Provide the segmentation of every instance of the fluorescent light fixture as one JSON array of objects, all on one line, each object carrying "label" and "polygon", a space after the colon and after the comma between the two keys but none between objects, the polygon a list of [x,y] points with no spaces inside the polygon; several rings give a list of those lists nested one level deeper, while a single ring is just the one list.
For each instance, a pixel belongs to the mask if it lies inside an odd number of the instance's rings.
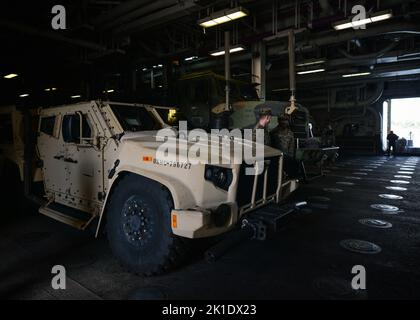
[{"label": "fluorescent light fixture", "polygon": [[54,87],[51,88],[52,91],[56,91],[58,89]]},{"label": "fluorescent light fixture", "polygon": [[244,17],[248,15],[248,12],[246,10],[242,9],[238,11],[236,11],[234,12],[227,15],[227,16],[230,20],[234,20]]},{"label": "fluorescent light fixture", "polygon": [[314,65],[321,64],[325,63],[325,60],[310,60],[296,64],[297,67],[300,67]]},{"label": "fluorescent light fixture", "polygon": [[[229,52],[232,53],[233,53],[245,50],[245,47],[241,45],[237,46],[234,46],[230,48]],[[221,50],[215,50],[217,51],[210,52],[210,55],[215,56],[220,56],[225,54],[225,50],[223,49],[219,49]]]},{"label": "fluorescent light fixture", "polygon": [[19,95],[19,97],[24,98],[24,97],[28,97],[30,95],[26,93],[24,94]]},{"label": "fluorescent light fixture", "polygon": [[222,24],[230,21],[232,20],[227,17],[229,16],[222,16],[220,17],[212,20],[217,24]]},{"label": "fluorescent light fixture", "polygon": [[200,27],[201,26],[205,28],[212,27],[212,26],[216,26],[218,24],[215,21],[211,20],[208,21],[200,23]]},{"label": "fluorescent light fixture", "polygon": [[219,11],[213,13],[208,17],[205,18],[198,21],[198,24],[204,28],[212,27],[221,24],[228,22],[247,16],[249,13],[247,10],[241,7],[236,7],[236,8]]},{"label": "fluorescent light fixture", "polygon": [[301,75],[308,74],[323,72],[326,70],[324,69],[313,69],[315,70],[310,70],[297,72],[297,74]]},{"label": "fluorescent light fixture", "polygon": [[385,13],[380,15],[374,16],[373,16],[370,18],[372,22],[377,22],[389,19],[393,17],[393,16],[392,12],[388,12],[390,13]]},{"label": "fluorescent light fixture", "polygon": [[190,61],[196,59],[198,59],[198,56],[190,56],[192,57],[188,57],[183,60],[185,61]]},{"label": "fluorescent light fixture", "polygon": [[79,98],[82,96],[80,95],[72,95],[71,97],[72,99]]},{"label": "fluorescent light fixture", "polygon": [[368,24],[385,20],[389,19],[393,17],[393,14],[391,10],[387,11],[383,11],[375,13],[364,19],[352,21],[353,17],[349,20],[342,21],[334,24],[333,26],[335,30],[342,30],[354,27],[353,28]]},{"label": "fluorescent light fixture", "polygon": [[346,29],[354,27],[352,26],[354,25],[350,22],[346,23],[343,23],[335,25],[334,24],[334,29],[337,30],[337,31]]},{"label": "fluorescent light fixture", "polygon": [[353,77],[363,76],[366,76],[372,74],[369,72],[364,72],[362,73],[347,74],[341,76],[344,78]]},{"label": "fluorescent light fixture", "polygon": [[147,68],[143,68],[142,71],[147,71]]},{"label": "fluorescent light fixture", "polygon": [[114,89],[109,89],[105,91],[108,93],[110,93],[114,92]]},{"label": "fluorescent light fixture", "polygon": [[10,73],[12,74],[5,75],[4,78],[6,79],[10,79],[14,78],[18,76],[18,74]]},{"label": "fluorescent light fixture", "polygon": [[231,53],[237,52],[245,50],[246,49],[242,46],[237,47],[233,48],[232,48],[228,51]]},{"label": "fluorescent light fixture", "polygon": [[43,90],[46,91],[48,92],[51,91],[51,88],[47,88]]},{"label": "fluorescent light fixture", "polygon": [[273,89],[272,92],[276,92],[289,91],[289,88],[280,88],[276,89]]}]

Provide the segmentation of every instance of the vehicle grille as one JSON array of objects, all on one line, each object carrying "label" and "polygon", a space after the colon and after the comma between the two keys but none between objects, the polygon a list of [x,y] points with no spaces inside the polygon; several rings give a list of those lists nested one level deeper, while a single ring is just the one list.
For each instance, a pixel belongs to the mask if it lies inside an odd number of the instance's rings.
[{"label": "vehicle grille", "polygon": [[[239,176],[238,187],[236,199],[239,208],[251,204],[252,198],[252,192],[254,181],[254,176],[245,174],[245,169],[252,167],[252,165],[242,164],[240,169]],[[268,168],[267,191],[266,198],[276,194],[278,184],[279,162],[279,156],[267,158],[266,157],[265,161],[269,160]],[[255,201],[257,202],[263,198],[264,182],[264,175],[263,173],[258,176]]]}]

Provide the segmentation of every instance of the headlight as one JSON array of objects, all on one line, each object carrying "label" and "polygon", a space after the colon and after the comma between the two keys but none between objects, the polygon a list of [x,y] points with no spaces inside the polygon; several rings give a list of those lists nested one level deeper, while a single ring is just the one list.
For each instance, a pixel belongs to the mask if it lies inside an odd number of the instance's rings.
[{"label": "headlight", "polygon": [[232,182],[233,178],[232,170],[228,168],[206,165],[205,168],[205,180],[210,181],[217,187],[227,191],[229,188]]}]

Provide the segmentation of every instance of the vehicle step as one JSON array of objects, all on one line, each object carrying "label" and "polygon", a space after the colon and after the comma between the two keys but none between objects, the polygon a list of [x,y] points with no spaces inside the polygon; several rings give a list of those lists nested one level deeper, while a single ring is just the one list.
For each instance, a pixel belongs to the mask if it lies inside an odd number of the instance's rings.
[{"label": "vehicle step", "polygon": [[76,209],[71,208],[60,204],[54,203],[50,204],[39,208],[39,213],[40,213],[53,219],[61,222],[71,226],[80,230],[85,230],[86,228],[95,217],[91,215]]}]

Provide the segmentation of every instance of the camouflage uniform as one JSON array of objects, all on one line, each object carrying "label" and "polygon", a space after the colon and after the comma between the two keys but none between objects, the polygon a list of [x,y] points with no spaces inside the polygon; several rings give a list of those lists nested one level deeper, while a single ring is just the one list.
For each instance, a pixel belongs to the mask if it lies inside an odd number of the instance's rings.
[{"label": "camouflage uniform", "polygon": [[[257,129],[263,129],[264,131],[264,145],[271,145],[271,141],[270,136],[268,129],[268,125],[264,127],[260,125],[259,121],[258,120],[252,131],[252,141],[256,142],[256,137]],[[262,108],[259,112],[259,119],[263,116],[271,116],[271,109],[267,108]]]},{"label": "camouflage uniform", "polygon": [[335,138],[334,131],[331,125],[329,125],[323,130],[322,134],[321,143],[323,147],[330,147],[335,145]]},{"label": "camouflage uniform", "polygon": [[252,141],[256,142],[256,137],[257,129],[263,129],[264,131],[264,145],[271,145],[271,141],[269,132],[267,127],[262,127],[258,122],[254,127],[252,133]]},{"label": "camouflage uniform", "polygon": [[271,132],[271,137],[272,147],[276,148],[280,150],[285,154],[290,157],[294,157],[295,144],[293,132],[290,130],[287,122],[287,125],[283,127],[278,126],[274,129]]}]

